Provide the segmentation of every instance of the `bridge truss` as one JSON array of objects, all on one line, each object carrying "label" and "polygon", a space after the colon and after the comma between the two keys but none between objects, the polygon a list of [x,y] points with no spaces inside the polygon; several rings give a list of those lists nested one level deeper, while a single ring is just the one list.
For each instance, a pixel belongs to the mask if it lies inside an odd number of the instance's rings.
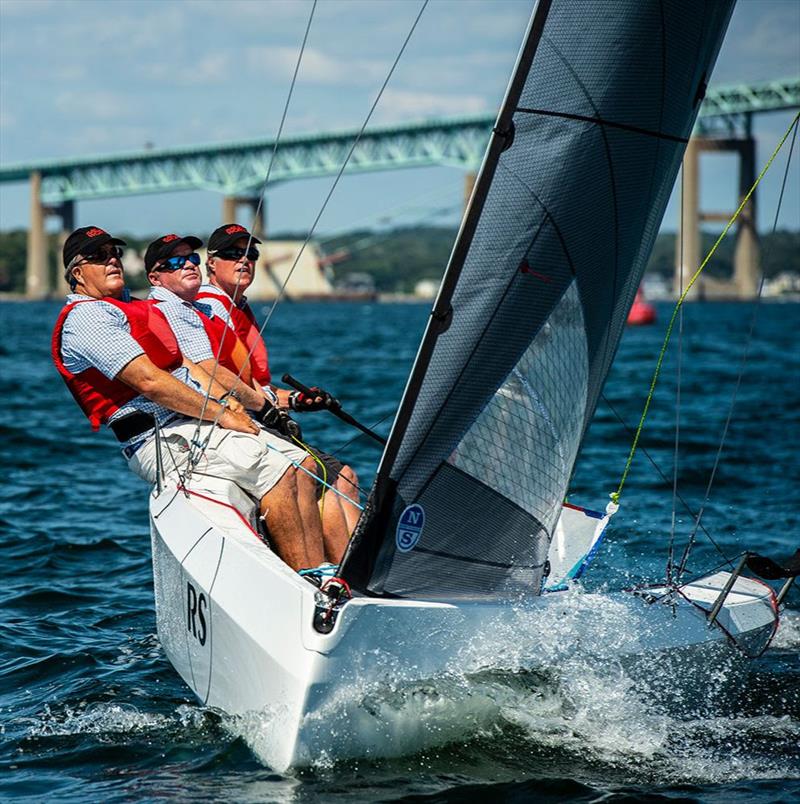
[{"label": "bridge truss", "polygon": [[[153,150],[100,157],[88,157],[10,165],[0,168],[0,183],[26,181],[36,173],[41,179],[41,201],[50,207],[81,200],[197,189],[217,192],[231,197],[252,195],[260,190],[274,147],[274,140],[265,139],[214,145]],[[440,165],[449,165],[474,172],[479,166],[495,116],[481,115],[366,130],[351,158],[347,173]],[[752,114],[800,107],[800,77],[786,80],[710,88],[700,110],[697,133],[734,135],[738,131],[749,137]],[[282,138],[271,173],[271,184],[297,179],[325,176],[338,172],[358,132],[348,131]]]}]

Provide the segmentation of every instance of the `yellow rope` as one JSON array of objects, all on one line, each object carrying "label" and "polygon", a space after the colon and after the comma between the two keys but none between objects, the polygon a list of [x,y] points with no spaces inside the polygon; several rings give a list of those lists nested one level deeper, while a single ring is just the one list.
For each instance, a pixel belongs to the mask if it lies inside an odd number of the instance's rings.
[{"label": "yellow rope", "polygon": [[671,316],[652,379],[647,397],[622,476],[617,490],[610,495],[612,502],[618,505],[622,490],[628,476],[658,379],[675,320],[684,300],[731,227],[735,222],[780,151],[792,130],[800,118],[800,112],[794,118],[752,186],[742,200],[739,206],[727,223],[723,230],[680,296],[676,304]]},{"label": "yellow rope", "polygon": [[[313,458],[322,471],[322,483],[327,485],[327,469],[324,463],[307,444],[303,442],[295,436],[292,436],[292,440],[296,442],[309,456]],[[328,486],[324,486],[324,490],[320,499],[320,518],[324,517],[325,495]]]}]

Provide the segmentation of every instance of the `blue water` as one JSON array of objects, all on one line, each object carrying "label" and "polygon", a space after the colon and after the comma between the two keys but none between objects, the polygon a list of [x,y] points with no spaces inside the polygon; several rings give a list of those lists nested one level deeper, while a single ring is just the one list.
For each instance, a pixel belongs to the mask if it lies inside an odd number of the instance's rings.
[{"label": "blue water", "polygon": [[[109,434],[93,435],[49,363],[49,335],[58,304],[0,304],[0,465],[5,471],[0,493],[0,708],[0,799],[100,802],[173,799],[199,801],[642,801],[768,802],[798,800],[800,792],[800,594],[794,589],[772,650],[750,667],[745,694],[716,711],[684,717],[665,715],[656,702],[620,690],[619,675],[591,666],[578,675],[483,673],[481,678],[428,679],[425,694],[464,720],[463,738],[438,749],[390,760],[325,763],[282,776],[261,765],[219,714],[200,707],[164,658],[155,631],[145,485],[128,472]],[[800,543],[800,350],[800,305],[763,305],[738,402],[703,523],[723,551],[732,555],[746,547],[786,556]],[[355,417],[371,424],[391,414],[399,399],[428,311],[419,305],[285,305],[280,307],[270,327],[269,343],[276,376],[285,371],[334,391]],[[695,305],[685,312],[679,491],[695,510],[702,500],[734,385],[751,309],[748,305]],[[672,509],[671,491],[642,454],[637,456],[605,548],[585,583],[594,590],[662,576]],[[601,509],[618,481],[631,440],[605,402],[601,403],[575,477],[570,500]],[[627,331],[605,393],[609,402],[629,424],[636,423],[669,312],[662,305],[658,326]],[[675,358],[671,351],[642,444],[671,477],[674,422]],[[354,434],[326,413],[303,418],[307,436],[333,450]],[[379,454],[361,437],[341,451],[368,481]],[[691,570],[716,565],[720,556],[703,535],[690,561]],[[478,726],[467,716],[475,702],[492,702],[492,716]],[[685,540],[692,520],[679,507],[678,536]],[[391,418],[375,428],[387,432]]]}]

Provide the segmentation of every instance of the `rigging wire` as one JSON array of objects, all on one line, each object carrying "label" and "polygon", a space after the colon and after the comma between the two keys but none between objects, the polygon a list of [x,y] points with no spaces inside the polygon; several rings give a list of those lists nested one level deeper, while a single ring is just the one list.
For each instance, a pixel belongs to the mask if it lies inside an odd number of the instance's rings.
[{"label": "rigging wire", "polygon": [[[678,341],[676,375],[675,420],[675,428],[673,462],[672,493],[672,505],[670,531],[666,570],[666,583],[671,584],[674,558],[674,551],[676,528],[676,509],[678,477],[680,434],[681,391],[682,385],[683,331],[684,318],[681,306],[678,321]],[[684,249],[684,216],[685,194],[685,159],[681,169],[680,203],[679,262],[679,297],[683,292],[683,277],[685,260]]]},{"label": "rigging wire", "polygon": [[612,502],[618,505],[620,497],[634,458],[660,373],[663,362],[678,313],[690,291],[732,226],[736,221],[757,187],[764,177],[782,148],[800,117],[798,113],[778,143],[767,162],[716,240],[706,256],[685,287],[674,308],[657,361],[645,403],[636,432],[617,490],[610,495]]},{"label": "rigging wire", "polygon": [[[262,209],[265,191],[270,178],[299,72],[318,0],[313,1],[284,106],[280,122],[259,196],[259,200],[255,214],[256,221]],[[191,450],[187,466],[189,471],[199,461],[207,446],[213,432],[213,426],[209,429],[209,433],[203,443],[199,442],[200,427],[208,404],[225,337],[228,333],[233,307],[238,297],[242,273],[238,272],[236,285],[232,302],[227,311],[226,322],[226,329],[217,352],[199,416],[191,443]],[[215,426],[225,408],[223,407],[211,423]],[[249,251],[254,234],[250,233],[245,251]],[[251,347],[243,366],[249,361],[253,347]],[[242,369],[240,369],[236,379],[240,378]],[[195,448],[199,448],[199,454],[194,453]],[[185,479],[181,478],[183,484]]]},{"label": "rigging wire", "polygon": [[[688,541],[684,549],[677,571],[678,582],[685,570],[688,559],[695,542],[697,532],[710,497],[711,491],[729,430],[739,391],[747,363],[760,307],[765,279],[765,273],[762,269],[757,293],[751,317],[747,336],[740,363],[739,370],[731,397],[722,434],[708,481],[703,501],[696,515],[695,522]],[[795,118],[793,124],[794,131],[787,160],[782,183],[771,232],[772,236],[776,232],[792,157],[797,136],[798,124],[800,124],[800,113]]]},{"label": "rigging wire", "polygon": [[381,98],[418,24],[420,19],[430,0],[423,0],[423,3],[375,99],[334,180],[301,246],[286,277],[283,282],[279,292],[272,304],[259,331],[259,335],[263,333],[269,322],[278,304],[283,297],[287,285],[327,206]]},{"label": "rigging wire", "polygon": [[[366,438],[366,434],[359,432],[334,450],[334,454],[338,454],[348,447],[360,438]],[[386,421],[390,417],[395,415],[396,411],[393,410],[374,423],[369,425],[368,429],[373,430],[378,426]],[[376,443],[371,441],[370,441],[370,443]]]},{"label": "rigging wire", "polygon": [[[377,212],[372,212],[353,221],[349,225],[349,231],[357,231],[359,227],[371,222],[379,224],[391,221],[410,211],[421,210],[429,210],[431,202],[435,199],[437,203],[453,197],[453,185],[449,184],[436,187]],[[340,238],[345,232],[335,233],[319,238],[318,243],[323,246],[328,244]],[[433,215],[437,215],[436,209],[443,209],[439,207],[434,209]],[[422,204],[423,200],[429,201],[427,205]]]},{"label": "rigging wire", "polygon": [[[601,397],[613,414],[621,424],[628,434],[632,436],[635,431],[628,425],[620,414],[605,395],[601,393]],[[666,485],[670,480],[650,453],[645,447],[640,445],[640,449]],[[701,523],[700,528],[715,548],[726,563],[733,569],[733,560],[728,558],[722,549],[706,528]],[[676,499],[679,501],[687,513],[694,519],[696,515],[694,511],[689,504],[679,492],[675,490]]]},{"label": "rigging wire", "polygon": [[[311,226],[301,247],[296,256],[266,317],[259,330],[259,335],[263,334],[278,304],[284,296],[286,287],[328,204],[388,84],[430,0],[424,0],[413,22],[394,61],[375,98],[358,133],[353,142]],[[195,462],[199,460],[206,448],[210,437],[211,430],[207,439],[200,447],[200,454],[195,458]],[[243,364],[248,362],[255,347],[255,341],[249,349]],[[216,424],[224,408],[213,419],[213,424]],[[242,368],[240,368],[237,379],[241,376]],[[273,157],[277,146],[277,142],[273,152]],[[292,89],[295,84],[293,78]],[[295,78],[298,73],[295,69]],[[302,55],[302,49],[298,62]]]}]

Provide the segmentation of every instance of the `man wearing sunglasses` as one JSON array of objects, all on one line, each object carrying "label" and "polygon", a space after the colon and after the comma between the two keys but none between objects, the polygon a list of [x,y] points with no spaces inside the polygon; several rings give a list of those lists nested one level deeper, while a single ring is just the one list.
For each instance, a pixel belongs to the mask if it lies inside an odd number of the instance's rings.
[{"label": "man wearing sunglasses", "polygon": [[[253,380],[269,394],[274,394],[282,408],[297,412],[324,411],[331,399],[329,393],[317,389],[320,395],[312,397],[278,388],[272,384],[267,348],[261,335],[258,323],[245,295],[255,276],[255,268],[259,255],[257,246],[262,242],[240,224],[230,223],[217,228],[209,237],[207,264],[208,283],[201,286],[196,298],[211,307],[215,314],[226,321],[249,349]],[[348,533],[352,532],[360,514],[360,509],[346,500],[353,497],[358,488],[358,479],[354,470],[330,455],[320,453],[329,469],[329,481],[345,497],[337,497]],[[332,492],[327,498],[336,496]]]},{"label": "man wearing sunglasses", "polygon": [[210,305],[195,301],[202,281],[200,269],[200,257],[195,250],[203,244],[198,237],[167,234],[151,242],[145,252],[144,263],[147,278],[151,285],[149,299],[155,300],[167,318],[184,353],[220,382],[229,391],[235,393],[247,408],[254,411],[260,411],[267,400],[261,389],[253,385],[247,349],[219,316],[215,315]]},{"label": "man wearing sunglasses", "polygon": [[[126,244],[97,226],[79,228],[67,238],[63,251],[64,276],[72,291],[56,323],[52,343],[52,358],[64,381],[95,429],[106,423],[118,438],[130,469],[152,484],[156,479],[155,425],[159,427],[169,454],[166,467],[167,474],[185,466],[195,434],[208,444],[202,458],[202,472],[231,480],[260,502],[261,513],[266,520],[277,553],[293,569],[319,565],[324,559],[321,526],[312,483],[300,483],[284,444],[258,427],[235,399],[225,399],[225,390],[183,355],[166,319],[155,304],[131,299],[125,288],[121,246]],[[202,388],[209,386],[215,398],[206,400]]]},{"label": "man wearing sunglasses", "polygon": [[[152,287],[148,298],[154,300],[167,319],[182,351],[242,402],[254,418],[279,437],[294,460],[298,460],[298,448],[286,426],[291,422],[285,411],[279,409],[274,394],[268,398],[263,389],[252,379],[248,350],[222,317],[215,314],[211,306],[197,300],[201,279],[198,256],[194,250],[203,244],[198,237],[167,234],[151,242],[146,250],[144,262],[148,280]],[[340,499],[335,493],[328,493],[322,511],[323,537],[326,557],[335,563],[340,560],[349,539],[349,531]],[[343,465],[332,457],[314,450],[314,457],[300,450],[299,459],[309,474],[304,474],[303,483],[317,474],[317,459],[323,463],[326,483],[336,485]],[[326,488],[312,480],[318,500],[326,493]]]}]

